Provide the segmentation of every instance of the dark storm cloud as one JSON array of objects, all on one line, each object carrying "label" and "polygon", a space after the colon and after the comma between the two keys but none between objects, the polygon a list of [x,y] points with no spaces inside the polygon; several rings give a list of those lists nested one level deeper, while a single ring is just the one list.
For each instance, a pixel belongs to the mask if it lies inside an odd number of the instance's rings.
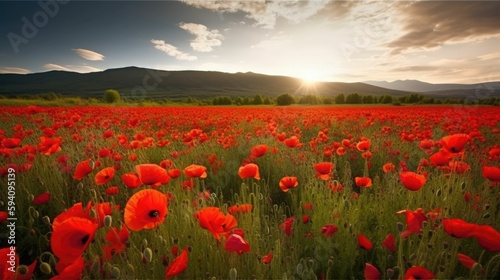
[{"label": "dark storm cloud", "polygon": [[422,1],[408,4],[404,2],[398,8],[404,17],[403,30],[405,34],[386,45],[392,49],[392,54],[397,54],[406,50],[417,49],[425,49],[437,47],[449,42],[455,42],[467,40],[472,40],[494,35],[500,35],[500,1]]}]

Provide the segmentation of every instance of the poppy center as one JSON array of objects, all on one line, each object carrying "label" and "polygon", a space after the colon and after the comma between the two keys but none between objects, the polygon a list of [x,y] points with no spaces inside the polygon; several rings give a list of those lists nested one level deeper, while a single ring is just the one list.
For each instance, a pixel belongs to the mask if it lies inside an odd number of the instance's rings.
[{"label": "poppy center", "polygon": [[81,240],[82,245],[86,244],[89,239],[89,235],[85,235]]},{"label": "poppy center", "polygon": [[154,218],[159,216],[159,212],[156,210],[151,210],[148,215],[150,216],[148,217]]}]

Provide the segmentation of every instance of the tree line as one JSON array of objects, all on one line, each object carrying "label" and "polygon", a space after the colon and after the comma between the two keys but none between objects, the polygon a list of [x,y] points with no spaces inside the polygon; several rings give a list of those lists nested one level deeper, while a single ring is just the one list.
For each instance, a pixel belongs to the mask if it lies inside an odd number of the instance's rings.
[{"label": "tree line", "polygon": [[[285,93],[275,97],[264,96],[260,94],[256,94],[252,96],[239,96],[235,97],[227,96],[217,96],[209,98],[203,98],[187,97],[183,99],[172,99],[166,98],[156,99],[140,98],[142,99],[122,98],[119,92],[113,89],[109,89],[104,92],[102,99],[94,98],[67,97],[53,92],[35,95],[29,95],[15,96],[14,98],[23,100],[62,101],[68,98],[77,103],[80,98],[84,104],[86,99],[93,104],[101,102],[108,103],[126,103],[144,105],[184,104],[195,105],[276,105],[284,106],[295,104],[308,105],[351,104],[384,104],[388,105],[419,104],[454,104],[477,105],[500,105],[500,98],[496,97],[492,97],[474,100],[451,98],[437,98],[421,95],[423,94],[411,94],[402,96],[380,95],[364,95],[356,93],[346,94],[339,94],[335,96],[322,96],[310,94],[304,95],[293,95]],[[0,99],[5,99],[5,96],[0,96]]]}]

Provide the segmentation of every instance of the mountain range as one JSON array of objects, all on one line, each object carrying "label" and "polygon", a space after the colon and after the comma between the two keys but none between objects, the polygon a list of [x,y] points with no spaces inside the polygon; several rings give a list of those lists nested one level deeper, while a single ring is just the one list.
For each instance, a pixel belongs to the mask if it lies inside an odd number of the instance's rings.
[{"label": "mountain range", "polygon": [[39,73],[23,74],[0,74],[0,95],[18,96],[53,92],[62,95],[89,97],[101,97],[106,89],[117,89],[123,97],[148,98],[156,99],[161,98],[179,99],[189,97],[205,98],[224,95],[231,96],[253,96],[257,94],[273,97],[283,93],[298,94],[315,94],[323,96],[335,96],[342,93],[346,94],[355,93],[362,95],[387,95],[399,96],[414,93],[418,93],[434,97],[443,97],[476,99],[480,97],[500,97],[500,82],[493,82],[467,85],[461,84],[432,84],[414,80],[401,80],[390,82],[371,81],[354,83],[336,82],[317,82],[313,84],[304,83],[302,79],[292,77],[267,75],[249,72],[228,73],[211,71],[168,71],[134,67],[126,67],[106,70],[101,72],[81,73],[61,71],[51,71]]}]

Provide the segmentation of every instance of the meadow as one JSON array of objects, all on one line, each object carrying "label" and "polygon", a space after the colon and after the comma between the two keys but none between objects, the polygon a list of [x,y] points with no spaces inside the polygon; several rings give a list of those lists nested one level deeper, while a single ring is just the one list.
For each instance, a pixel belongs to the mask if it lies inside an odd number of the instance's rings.
[{"label": "meadow", "polygon": [[497,108],[485,106],[424,106],[184,107],[134,107],[88,106],[63,107],[3,106],[0,112],[0,174],[1,178],[0,217],[2,236],[0,248],[0,279],[370,279],[500,279],[500,113]]}]

